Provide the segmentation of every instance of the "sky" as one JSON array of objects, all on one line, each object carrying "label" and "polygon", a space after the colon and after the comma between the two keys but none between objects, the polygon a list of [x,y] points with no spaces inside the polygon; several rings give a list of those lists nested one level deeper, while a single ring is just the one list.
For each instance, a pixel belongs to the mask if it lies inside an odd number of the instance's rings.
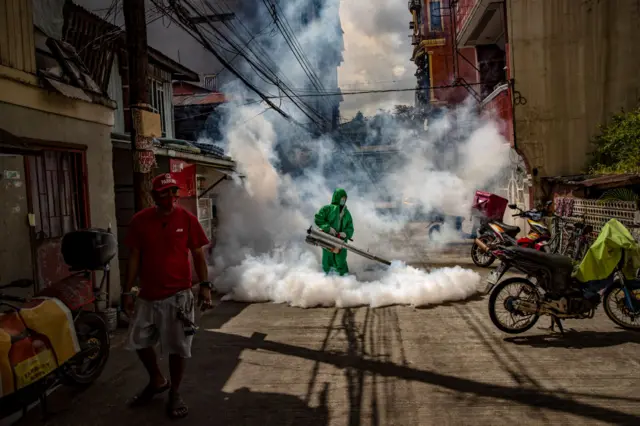
[{"label": "sky", "polygon": [[[339,83],[342,91],[411,88],[415,87],[415,66],[410,60],[412,50],[409,25],[411,18],[406,1],[384,0],[359,1],[355,0],[342,0],[340,6],[340,14],[344,35],[345,50],[343,63],[339,69]],[[389,109],[396,104],[404,104],[413,105],[414,92],[406,92],[350,95],[346,95],[340,109],[342,118],[347,120],[353,117],[360,110],[366,115],[374,114],[378,109]]]}]

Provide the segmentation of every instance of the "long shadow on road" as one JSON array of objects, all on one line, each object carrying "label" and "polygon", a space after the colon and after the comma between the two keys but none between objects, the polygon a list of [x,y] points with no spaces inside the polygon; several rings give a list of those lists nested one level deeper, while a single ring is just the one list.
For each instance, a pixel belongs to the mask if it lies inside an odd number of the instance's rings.
[{"label": "long shadow on road", "polygon": [[[629,414],[613,409],[574,400],[571,393],[563,392],[561,396],[542,389],[521,388],[480,382],[472,380],[438,373],[433,371],[421,370],[389,362],[370,360],[351,354],[325,352],[271,341],[254,339],[233,335],[225,335],[229,342],[233,342],[234,347],[243,347],[247,349],[262,350],[298,357],[322,363],[333,365],[339,368],[368,372],[383,377],[391,377],[430,384],[454,391],[473,394],[481,396],[559,412],[571,414],[601,421],[606,423],[627,424],[640,424],[640,416]],[[602,399],[610,399],[607,395]]]},{"label": "long shadow on road", "polygon": [[633,343],[640,344],[640,333],[623,330],[624,331],[610,332],[582,331],[568,331],[563,334],[547,334],[521,336],[505,338],[504,341],[519,345],[527,345],[533,347],[556,347],[574,349],[578,349],[608,347],[629,343]]},{"label": "long shadow on road", "polygon": [[[293,395],[274,392],[255,392],[246,387],[229,392],[222,390],[241,361],[240,357],[243,349],[258,345],[264,336],[256,333],[253,339],[242,340],[238,336],[222,333],[202,331],[194,341],[193,356],[189,361],[181,391],[182,396],[189,407],[188,423],[200,425],[221,425],[272,426],[295,425],[326,426],[329,421],[328,396],[330,390],[328,384],[322,384],[316,393],[318,403],[317,407],[310,407],[308,403]],[[121,424],[141,426],[150,425],[175,424],[165,414],[166,395],[157,397],[149,406],[133,409],[128,408],[127,403],[133,395],[146,385],[148,378],[135,356],[118,349],[110,377],[106,372],[100,380],[84,392],[77,393],[68,388],[63,388],[51,397],[50,404],[52,413],[46,425],[90,426]],[[15,425],[43,425],[38,409],[32,411]]]}]

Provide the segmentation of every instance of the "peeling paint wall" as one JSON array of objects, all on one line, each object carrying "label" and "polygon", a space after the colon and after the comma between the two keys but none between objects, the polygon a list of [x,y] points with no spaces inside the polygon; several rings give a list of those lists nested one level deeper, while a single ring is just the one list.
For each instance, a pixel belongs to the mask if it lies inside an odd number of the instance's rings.
[{"label": "peeling paint wall", "polygon": [[5,284],[18,279],[33,279],[33,271],[31,256],[30,231],[27,214],[28,213],[27,192],[25,180],[24,157],[20,156],[8,156],[0,155],[0,242],[0,284]]},{"label": "peeling paint wall", "polygon": [[600,124],[607,122],[614,113],[637,106],[640,99],[640,34],[637,29],[640,18],[640,0],[508,0],[508,23],[511,55],[510,62],[511,75],[515,79],[514,104],[515,127],[517,148],[526,156],[531,168],[537,168],[541,177],[574,174],[584,171],[587,165],[591,139],[596,133]]}]

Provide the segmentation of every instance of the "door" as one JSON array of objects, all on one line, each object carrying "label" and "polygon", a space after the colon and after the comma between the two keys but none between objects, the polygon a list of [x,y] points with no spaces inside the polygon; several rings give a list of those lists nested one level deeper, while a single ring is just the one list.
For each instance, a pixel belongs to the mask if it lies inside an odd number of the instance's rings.
[{"label": "door", "polygon": [[41,289],[69,275],[69,269],[65,263],[61,251],[61,241],[64,234],[71,231],[88,227],[88,205],[87,201],[85,155],[83,152],[56,150],[46,150],[40,155],[27,157],[27,167],[29,178],[31,212],[34,218],[33,242],[37,275],[36,280]]},{"label": "door", "polygon": [[28,219],[28,197],[24,164],[26,158],[22,155],[4,153],[0,152],[0,242],[0,284],[7,284],[15,280],[24,279],[32,279],[34,274],[32,259],[31,234]]}]

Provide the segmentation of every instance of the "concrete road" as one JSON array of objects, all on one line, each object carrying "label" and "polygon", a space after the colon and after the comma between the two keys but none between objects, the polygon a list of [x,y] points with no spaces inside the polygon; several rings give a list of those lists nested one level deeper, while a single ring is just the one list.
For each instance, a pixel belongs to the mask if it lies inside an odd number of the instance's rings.
[{"label": "concrete road", "polygon": [[[184,424],[205,425],[489,425],[640,424],[640,396],[637,391],[640,380],[640,335],[616,328],[600,311],[594,320],[566,321],[566,327],[576,329],[563,337],[536,328],[515,338],[501,333],[489,321],[485,298],[424,309],[404,307],[344,309],[296,309],[280,305],[223,303],[200,320],[202,327],[194,342],[194,357],[189,365],[183,389],[184,398],[190,406],[190,414]],[[48,425],[153,425],[170,423],[164,414],[164,398],[159,398],[147,408],[132,410],[125,407],[126,401],[145,385],[145,375],[133,355],[115,346],[106,371],[94,386],[76,395],[60,390],[50,399],[53,413]],[[21,425],[42,425],[37,409]],[[543,319],[539,326],[547,326],[549,321]]]}]

